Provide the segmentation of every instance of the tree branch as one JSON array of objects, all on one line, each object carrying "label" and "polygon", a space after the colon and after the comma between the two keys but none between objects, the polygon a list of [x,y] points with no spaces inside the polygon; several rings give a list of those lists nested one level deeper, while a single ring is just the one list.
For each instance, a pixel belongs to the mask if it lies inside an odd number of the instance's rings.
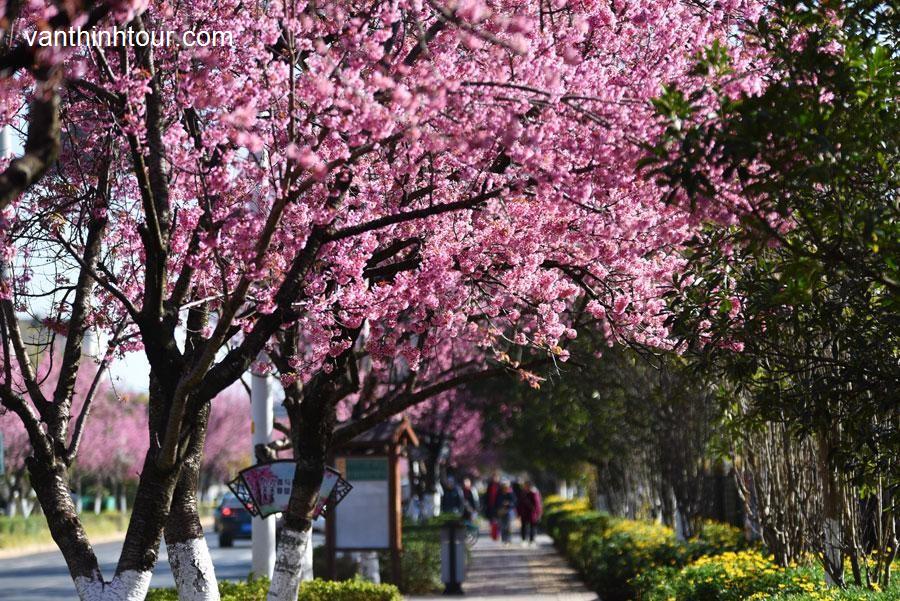
[{"label": "tree branch", "polygon": [[19,369],[29,395],[43,417],[49,405],[38,385],[35,372],[19,327],[12,301],[8,299],[0,300],[7,327],[7,332],[19,365]]},{"label": "tree branch", "polygon": [[475,209],[478,205],[499,196],[509,185],[499,187],[474,197],[467,199],[389,215],[356,225],[341,229],[327,235],[324,241],[331,242],[348,238],[388,226],[459,210]]},{"label": "tree branch", "polygon": [[65,439],[65,433],[68,423],[68,412],[77,374],[81,361],[85,325],[94,284],[94,279],[91,274],[97,263],[102,246],[102,239],[108,223],[107,211],[109,188],[109,175],[111,160],[110,149],[107,143],[99,174],[95,205],[88,208],[92,213],[89,219],[88,231],[81,263],[87,267],[80,270],[76,286],[58,381],[53,396],[53,401],[56,408],[56,418],[52,420],[50,432],[51,437],[61,441]]},{"label": "tree branch", "polygon": [[360,419],[344,425],[336,430],[333,437],[333,446],[339,446],[345,444],[378,424],[410,407],[437,395],[463,385],[511,373],[512,369],[506,366],[499,366],[480,371],[467,373],[424,387],[415,392],[401,394],[376,408],[372,413]]},{"label": "tree branch", "polygon": [[29,110],[29,128],[23,156],[12,161],[0,176],[0,212],[4,209],[23,192],[40,179],[49,167],[56,161],[60,148],[59,96],[51,84],[46,83],[36,93]]}]

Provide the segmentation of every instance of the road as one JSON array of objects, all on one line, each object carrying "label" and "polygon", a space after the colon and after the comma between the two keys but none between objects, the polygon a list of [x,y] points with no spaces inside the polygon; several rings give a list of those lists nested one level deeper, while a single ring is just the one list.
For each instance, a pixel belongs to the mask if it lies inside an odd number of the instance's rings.
[{"label": "road", "polygon": [[[54,551],[0,560],[0,601],[60,601],[75,599],[74,588],[61,553]],[[251,566],[251,547],[249,540],[237,540],[233,548],[225,549],[218,548],[216,536],[207,530],[206,534],[218,579],[241,580],[248,576]],[[94,549],[104,574],[109,578],[114,571],[122,543],[121,541],[95,545]],[[162,545],[159,560],[151,582],[151,587],[174,587],[174,581],[168,563],[165,549]],[[316,532],[313,538],[314,545],[324,544],[324,537]]]}]

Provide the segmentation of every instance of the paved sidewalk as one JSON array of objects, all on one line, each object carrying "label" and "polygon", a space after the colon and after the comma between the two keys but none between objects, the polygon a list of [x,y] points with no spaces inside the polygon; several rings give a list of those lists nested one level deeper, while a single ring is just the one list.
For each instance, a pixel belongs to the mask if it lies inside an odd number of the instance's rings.
[{"label": "paved sidewalk", "polygon": [[[466,599],[473,601],[479,600],[533,601],[542,600],[573,601],[595,601],[599,598],[582,584],[577,574],[556,552],[549,537],[545,535],[538,535],[535,546],[523,547],[519,541],[506,546],[491,540],[487,534],[482,533],[473,551],[466,581],[463,585]],[[409,601],[421,600],[426,597],[408,597]]]}]

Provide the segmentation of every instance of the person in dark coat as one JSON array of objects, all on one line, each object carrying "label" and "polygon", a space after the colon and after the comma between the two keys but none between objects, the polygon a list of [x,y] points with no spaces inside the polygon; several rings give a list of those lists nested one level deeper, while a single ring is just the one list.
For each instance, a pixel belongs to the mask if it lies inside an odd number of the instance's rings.
[{"label": "person in dark coat", "polygon": [[534,544],[536,527],[542,515],[542,503],[540,494],[530,481],[525,481],[518,498],[517,510],[521,523],[521,536],[523,544]]},{"label": "person in dark coat", "polygon": [[511,537],[511,527],[513,518],[516,510],[517,500],[512,488],[508,482],[502,482],[500,489],[495,505],[496,518],[499,525],[500,537],[504,544],[509,544]]},{"label": "person in dark coat", "polygon": [[441,514],[455,514],[461,516],[464,514],[465,506],[463,491],[453,476],[448,476],[446,480],[444,493],[441,499]]}]

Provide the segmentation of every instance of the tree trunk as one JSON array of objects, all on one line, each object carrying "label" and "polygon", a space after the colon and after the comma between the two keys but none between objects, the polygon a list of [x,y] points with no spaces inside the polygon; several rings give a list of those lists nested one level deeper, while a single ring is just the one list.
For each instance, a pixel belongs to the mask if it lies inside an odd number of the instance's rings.
[{"label": "tree trunk", "polygon": [[302,575],[302,566],[307,546],[311,544],[311,526],[303,530],[296,530],[286,525],[281,532],[277,547],[273,579],[267,597],[267,601],[290,601],[297,599]]},{"label": "tree trunk", "polygon": [[302,567],[308,546],[311,542],[312,517],[325,471],[326,459],[335,425],[336,417],[334,405],[331,401],[332,394],[305,394],[302,402],[288,398],[285,403],[289,414],[296,467],[290,500],[276,553],[276,560],[272,583],[267,597],[268,601],[296,601],[303,572]]},{"label": "tree trunk", "polygon": [[112,597],[116,599],[143,600],[146,595],[153,569],[158,558],[158,551],[171,504],[173,493],[179,474],[179,470],[163,471],[157,467],[157,454],[159,449],[152,447],[146,454],[127,532],[113,582],[120,581],[127,585],[128,596]]},{"label": "tree trunk", "polygon": [[179,601],[219,601],[220,597],[213,564],[205,538],[199,516],[197,495],[200,469],[210,406],[206,403],[197,418],[187,455],[173,494],[171,509],[165,526],[165,537],[168,559],[175,580]]},{"label": "tree trunk", "polygon": [[[69,479],[65,466],[57,462],[40,460],[30,456],[26,461],[31,477],[31,482],[46,517],[48,529],[65,560],[79,597],[82,601],[101,599],[104,586],[96,556],[87,537],[69,493]],[[97,595],[98,589],[101,595]]]},{"label": "tree trunk", "polygon": [[823,565],[826,576],[826,581],[829,586],[844,586],[844,575],[842,545],[841,540],[841,525],[842,503],[840,488],[835,471],[831,465],[832,433],[829,429],[823,429],[819,436],[818,465],[823,492],[823,520],[822,549]]},{"label": "tree trunk", "polygon": [[68,474],[64,465],[56,461],[40,461],[29,457],[28,466],[33,486],[47,520],[48,527],[65,560],[79,597],[83,601],[142,601],[147,593],[151,573],[149,569],[119,569],[111,581],[107,582],[102,578],[96,557],[84,531],[69,492]]}]

